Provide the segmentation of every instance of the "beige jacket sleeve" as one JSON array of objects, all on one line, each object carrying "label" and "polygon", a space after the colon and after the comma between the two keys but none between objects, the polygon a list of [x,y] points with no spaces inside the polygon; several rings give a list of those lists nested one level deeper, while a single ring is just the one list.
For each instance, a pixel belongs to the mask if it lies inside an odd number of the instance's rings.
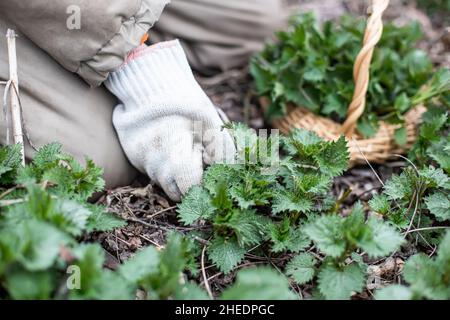
[{"label": "beige jacket sleeve", "polygon": [[159,18],[165,6],[171,0],[27,0],[0,0],[0,15],[8,21],[11,25],[45,51],[69,71],[79,74],[90,86],[98,86],[108,77],[109,73],[117,69],[121,65],[129,51],[138,46],[142,37],[153,25]]}]

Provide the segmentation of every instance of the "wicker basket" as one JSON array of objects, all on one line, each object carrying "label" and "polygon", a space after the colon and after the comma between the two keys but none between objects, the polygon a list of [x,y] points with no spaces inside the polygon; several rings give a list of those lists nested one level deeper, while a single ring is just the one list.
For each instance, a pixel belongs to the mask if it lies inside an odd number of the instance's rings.
[{"label": "wicker basket", "polygon": [[[394,131],[401,126],[381,122],[380,127],[376,135],[367,139],[356,132],[356,123],[364,111],[366,95],[369,82],[369,70],[374,48],[381,38],[383,28],[382,15],[388,6],[390,0],[373,0],[370,10],[362,48],[354,63],[354,71],[355,89],[352,101],[348,109],[346,121],[342,124],[338,123],[328,118],[319,116],[304,108],[292,105],[288,107],[288,115],[281,119],[277,119],[272,122],[273,127],[278,129],[284,134],[288,134],[292,128],[302,128],[316,132],[320,136],[329,140],[336,140],[342,135],[346,136],[350,152],[350,164],[354,165],[368,162],[382,163],[392,158],[397,154],[401,154],[411,147],[417,137],[417,128],[421,121],[421,116],[426,110],[424,106],[416,106],[405,115],[405,124],[407,131],[407,145],[399,146],[394,140]],[[262,107],[267,107],[269,101],[262,99]]]}]

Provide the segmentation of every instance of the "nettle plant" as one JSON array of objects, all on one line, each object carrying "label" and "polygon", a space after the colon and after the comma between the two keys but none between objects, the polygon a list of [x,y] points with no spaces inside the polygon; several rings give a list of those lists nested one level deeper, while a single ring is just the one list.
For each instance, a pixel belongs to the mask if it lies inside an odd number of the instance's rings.
[{"label": "nettle plant", "polygon": [[[194,255],[192,241],[176,233],[169,234],[165,248],[159,251],[154,247],[144,248],[114,271],[105,268],[105,252],[98,243],[83,243],[85,236],[94,231],[108,231],[124,226],[125,222],[107,213],[104,207],[86,202],[94,192],[101,191],[104,183],[101,177],[102,171],[88,159],[85,167],[79,164],[74,158],[62,152],[59,144],[54,143],[42,147],[35,156],[33,161],[25,166],[21,165],[21,148],[17,145],[0,147],[0,299],[135,299],[140,288],[140,299],[209,299],[205,291],[187,278],[186,272],[195,273],[193,262]],[[238,273],[236,283],[223,292],[222,299],[239,299],[247,297],[257,297],[261,299],[292,298],[287,280],[273,270],[265,268],[251,268]]]},{"label": "nettle plant", "polygon": [[[315,18],[311,13],[292,17],[289,29],[277,33],[277,43],[267,44],[264,50],[253,58],[250,68],[258,94],[268,98],[271,102],[266,114],[269,119],[286,115],[289,104],[306,108],[318,114],[330,117],[341,122],[345,119],[348,107],[352,99],[354,87],[353,74],[353,65],[361,46],[365,28],[365,22],[348,16],[343,16],[339,22],[325,22],[322,27],[318,26]],[[447,68],[435,72],[431,60],[424,51],[415,48],[422,35],[418,22],[402,27],[398,27],[391,23],[385,23],[382,37],[374,52],[371,68],[371,77],[367,95],[367,102],[364,114],[358,122],[358,130],[365,137],[373,136],[377,132],[380,119],[395,124],[404,122],[404,114],[416,105],[427,102],[434,97],[443,95],[450,90],[450,72]],[[400,131],[397,135],[399,144],[404,144],[401,138],[404,134]]]},{"label": "nettle plant", "polygon": [[[204,180],[204,186],[194,187],[179,206],[179,217],[183,224],[200,227],[203,231],[199,234],[210,241],[206,251],[210,260],[224,273],[228,273],[238,266],[249,250],[273,256],[289,253],[295,254],[286,267],[286,274],[299,284],[310,282],[317,277],[319,295],[331,299],[349,298],[354,292],[361,292],[365,286],[366,268],[362,258],[363,252],[370,257],[381,257],[397,250],[404,240],[395,227],[376,216],[367,217],[361,204],[356,205],[349,216],[340,216],[340,204],[343,199],[334,199],[329,192],[333,179],[347,170],[349,157],[346,141],[343,137],[334,142],[325,141],[313,133],[303,130],[295,130],[287,137],[281,138],[282,149],[286,156],[275,166],[268,168],[260,161],[249,163],[240,161],[236,164],[216,164],[207,170]],[[231,127],[238,147],[238,160],[270,158],[272,154],[260,154],[259,147],[262,142],[255,132],[240,125]],[[315,255],[306,252],[312,248],[312,243],[319,253]],[[273,144],[269,136],[269,145]]]},{"label": "nettle plant", "polygon": [[[385,216],[400,228],[407,230],[428,228],[438,224],[444,225],[450,221],[450,179],[448,175],[450,171],[450,122],[448,118],[448,111],[443,110],[442,106],[433,106],[423,115],[423,122],[420,128],[418,140],[411,151],[410,156],[417,164],[404,169],[399,175],[395,175],[385,183],[383,192],[370,201],[371,209]],[[425,245],[438,243],[443,233],[442,229],[436,228],[424,229],[416,236],[417,240]]]},{"label": "nettle plant", "polygon": [[379,291],[375,296],[379,299],[450,299],[450,179],[449,175],[450,169],[450,122],[448,116],[448,105],[432,105],[424,115],[418,139],[411,151],[409,157],[414,160],[416,164],[403,170],[402,174],[396,175],[387,181],[381,194],[373,198],[369,203],[372,210],[383,216],[404,231],[403,235],[419,248],[428,248],[433,254],[437,249],[437,257],[431,258],[423,253],[416,254],[407,261],[404,268],[403,277],[408,286],[402,285],[393,285]]}]

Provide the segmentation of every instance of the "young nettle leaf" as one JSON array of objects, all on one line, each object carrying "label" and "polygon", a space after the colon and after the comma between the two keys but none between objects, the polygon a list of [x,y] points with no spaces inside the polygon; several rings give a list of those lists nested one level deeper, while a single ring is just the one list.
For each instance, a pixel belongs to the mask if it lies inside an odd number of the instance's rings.
[{"label": "young nettle leaf", "polygon": [[69,294],[69,298],[74,299],[116,300],[129,300],[134,298],[136,288],[135,284],[129,282],[117,272],[103,269],[104,257],[103,249],[99,245],[93,244],[82,245],[74,249],[73,253],[76,259],[73,265],[79,268],[79,290],[70,290]]},{"label": "young nettle leaf", "polygon": [[384,193],[388,198],[390,200],[397,200],[407,198],[411,198],[413,194],[414,187],[416,182],[411,174],[416,174],[406,171],[405,171],[400,175],[396,175],[392,176],[390,180],[387,181],[384,187]]},{"label": "young nettle leaf", "polygon": [[[187,266],[187,255],[189,254],[186,240],[178,233],[172,232],[174,233],[169,234],[165,248],[159,252],[159,264],[156,272],[153,272],[149,269],[154,269],[154,263],[149,261],[148,260],[149,270],[148,274],[140,283],[146,291],[148,299],[168,299],[172,297],[180,290],[182,275]],[[142,262],[152,255],[148,250],[144,257],[140,257],[140,262]]]},{"label": "young nettle leaf", "polygon": [[87,204],[87,208],[92,212],[88,219],[86,226],[86,232],[103,231],[101,232],[111,231],[118,228],[126,226],[126,221],[121,219],[116,216],[112,214],[107,212],[106,208],[100,205],[95,205]]},{"label": "young nettle leaf", "polygon": [[217,265],[218,269],[226,274],[233,270],[244,258],[244,256],[247,250],[241,246],[239,244],[236,239],[225,239],[221,237],[217,237],[213,239],[207,250],[209,259]]},{"label": "young nettle leaf", "polygon": [[86,166],[82,166],[71,156],[61,152],[61,145],[56,143],[52,143],[41,148],[36,154],[31,164],[19,170],[16,182],[22,184],[27,185],[31,183],[38,183],[45,182],[49,187],[49,191],[53,194],[82,201],[86,201],[92,194],[103,189],[104,185],[104,180],[102,179],[103,169],[96,167],[92,160],[86,159]]},{"label": "young nettle leaf", "polygon": [[425,168],[419,171],[419,173],[420,177],[424,179],[428,187],[435,188],[443,188],[449,190],[450,190],[450,180],[449,176],[445,174],[441,168],[436,168],[432,166],[427,167],[429,168]]},{"label": "young nettle leaf", "polygon": [[395,251],[404,243],[404,239],[398,231],[387,223],[380,219],[375,217],[371,217],[367,223],[367,225],[370,230],[370,236],[369,236],[358,243],[359,247],[365,251],[370,257],[380,257],[388,255]]},{"label": "young nettle leaf", "polygon": [[256,245],[262,241],[266,233],[267,218],[256,214],[256,212],[252,210],[245,210],[233,209],[228,216],[226,220],[218,221],[215,222],[217,226],[221,227],[225,227],[231,230],[235,235],[237,239],[239,244],[244,247],[252,245]]},{"label": "young nettle leaf", "polygon": [[323,216],[310,223],[305,226],[305,232],[323,253],[336,258],[341,257],[347,251],[353,251],[358,248],[362,249],[371,257],[380,257],[391,253],[400,247],[403,242],[403,238],[396,229],[380,219],[371,216],[366,223],[365,214],[361,204],[357,203],[354,207],[350,215],[346,217],[341,217],[336,215],[328,216]]},{"label": "young nettle leaf", "polygon": [[266,267],[262,268],[251,268],[240,271],[237,275],[236,283],[231,287],[225,290],[221,297],[223,300],[286,300],[295,299],[295,295],[289,289],[289,285],[287,279],[282,275],[273,270]]},{"label": "young nettle leaf", "polygon": [[339,257],[345,252],[347,245],[346,240],[343,236],[344,232],[343,227],[343,218],[336,215],[330,215],[328,216],[321,216],[305,226],[304,231],[309,238],[313,241],[322,252],[332,257]]},{"label": "young nettle leaf", "polygon": [[427,151],[426,151],[428,156],[439,164],[446,173],[450,175],[450,134],[446,137],[442,137],[437,144],[435,143],[428,147]]},{"label": "young nettle leaf", "polygon": [[303,129],[294,129],[290,132],[289,136],[283,139],[283,148],[292,156],[296,156],[300,158],[309,157],[317,153],[322,149],[324,142],[319,136],[313,132]]},{"label": "young nettle leaf", "polygon": [[242,181],[231,186],[229,192],[234,201],[236,201],[238,205],[241,209],[249,209],[250,207],[257,206],[268,205],[270,200],[273,196],[273,192],[272,188],[277,184],[274,176],[270,174],[263,174],[258,170],[250,170],[242,174]]},{"label": "young nettle leaf", "polygon": [[321,152],[314,155],[316,161],[320,170],[325,174],[332,176],[337,176],[341,174],[348,169],[349,163],[349,155],[346,139],[342,136],[335,142],[326,142]]},{"label": "young nettle leaf", "polygon": [[318,287],[321,293],[326,299],[333,300],[342,300],[349,299],[354,293],[358,293],[362,291],[365,285],[366,274],[364,270],[364,266],[355,263],[341,267],[338,267],[333,264],[329,264],[325,263],[321,268],[318,274]]},{"label": "young nettle leaf", "polygon": [[9,208],[7,215],[9,219],[13,219],[19,223],[24,220],[31,219],[35,219],[47,222],[58,228],[60,230],[68,233],[74,236],[80,236],[86,229],[88,220],[92,213],[88,206],[72,200],[60,198],[55,198],[35,184],[27,186],[28,195],[25,203]]},{"label": "young nettle leaf", "polygon": [[188,193],[178,208],[178,213],[181,221],[186,225],[190,225],[196,222],[201,219],[205,219],[210,218],[214,215],[215,210],[210,196],[207,191],[203,188],[198,186],[194,186]]},{"label": "young nettle leaf", "polygon": [[289,218],[285,218],[281,223],[272,223],[268,228],[269,232],[269,236],[272,243],[272,247],[271,251],[275,253],[283,252],[287,250],[295,253],[299,252],[310,245],[311,242],[302,230],[302,227],[292,227]]},{"label": "young nettle leaf", "polygon": [[315,275],[316,271],[315,266],[317,262],[313,255],[306,253],[301,253],[293,258],[287,265],[285,270],[286,274],[294,279],[296,283],[301,284],[307,283],[313,279]]},{"label": "young nettle leaf", "polygon": [[276,214],[284,212],[297,212],[302,213],[307,212],[311,210],[313,206],[313,202],[305,197],[305,195],[296,195],[295,193],[285,190],[281,190],[276,193],[273,200],[272,211],[273,214]]},{"label": "young nettle leaf", "polygon": [[347,169],[348,169],[349,155],[346,141],[344,137],[340,137],[338,141],[334,142],[328,142],[319,137],[315,133],[302,129],[294,129],[287,138],[284,139],[284,147],[289,154],[301,162],[305,162],[305,164],[315,166],[325,175],[332,176],[337,176]]},{"label": "young nettle leaf", "polygon": [[0,185],[9,185],[13,183],[15,179],[15,175],[17,174],[17,170],[21,167],[22,160],[21,153],[21,149],[20,145],[12,145],[8,146],[0,147]]},{"label": "young nettle leaf", "polygon": [[[433,74],[433,77],[429,81],[426,86],[416,94],[413,98],[413,103],[418,104],[445,93],[448,93],[450,90],[450,70],[446,69],[447,68],[442,68]],[[423,75],[424,80],[428,80],[426,74],[426,70]],[[420,59],[423,61],[425,59]]]},{"label": "young nettle leaf", "polygon": [[409,153],[409,159],[421,165],[427,165],[434,160],[447,174],[450,173],[450,135],[448,131],[450,127],[450,121],[448,117],[448,106],[445,106],[443,102],[442,104],[433,105],[429,106],[427,112],[424,113],[422,117],[422,123],[419,130],[419,135],[417,140]]},{"label": "young nettle leaf", "polygon": [[76,259],[76,263],[73,264],[79,269],[80,273],[79,286],[80,290],[73,290],[70,292],[71,298],[78,299],[99,299],[98,294],[98,288],[102,271],[103,264],[105,259],[103,250],[99,245],[91,244],[84,245],[81,245],[73,250],[73,254]]},{"label": "young nettle leaf", "polygon": [[440,221],[446,221],[450,220],[450,197],[448,193],[446,194],[442,192],[436,191],[425,198],[425,203],[427,208],[430,212],[432,214]]},{"label": "young nettle leaf", "polygon": [[220,182],[224,182],[228,185],[232,185],[236,183],[240,183],[242,177],[240,174],[244,169],[242,165],[232,165],[218,164],[214,164],[208,168],[205,172],[204,177],[204,187],[212,196],[216,196],[217,186]]},{"label": "young nettle leaf", "polygon": [[379,214],[384,215],[388,214],[390,212],[391,204],[387,197],[383,194],[379,195],[375,195],[369,202],[370,208],[374,211]]}]

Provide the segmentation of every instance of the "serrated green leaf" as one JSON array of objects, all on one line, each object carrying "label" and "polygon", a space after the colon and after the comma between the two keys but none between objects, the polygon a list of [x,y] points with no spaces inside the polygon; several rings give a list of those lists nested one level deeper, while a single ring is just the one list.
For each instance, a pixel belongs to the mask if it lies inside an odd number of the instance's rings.
[{"label": "serrated green leaf", "polygon": [[261,242],[265,234],[265,225],[267,224],[267,220],[263,217],[258,215],[252,210],[243,210],[235,209],[231,211],[231,212],[226,221],[216,221],[215,225],[226,227],[232,229],[237,238],[239,245],[244,246],[255,245]]},{"label": "serrated green leaf", "polygon": [[111,213],[108,213],[105,208],[99,205],[88,205],[88,207],[92,213],[89,217],[87,223],[86,227],[86,231],[89,232],[97,231],[104,232],[111,231],[115,229],[123,227],[126,225],[126,221],[119,218]]},{"label": "serrated green leaf", "polygon": [[320,153],[314,155],[315,160],[316,160],[321,171],[325,174],[332,176],[337,176],[341,174],[348,169],[349,163],[349,152],[347,146],[347,142],[342,135],[336,142],[328,142],[325,146]]},{"label": "serrated green leaf", "polygon": [[371,217],[367,224],[370,230],[370,237],[368,237],[359,242],[359,246],[371,257],[380,257],[388,255],[400,248],[400,246],[404,243],[404,239],[400,233],[393,227],[387,223],[382,220],[375,217]]},{"label": "serrated green leaf", "polygon": [[425,198],[425,203],[428,210],[440,221],[445,221],[450,220],[450,197],[442,192],[435,192]]},{"label": "serrated green leaf", "polygon": [[237,275],[237,279],[235,284],[229,288],[225,290],[221,297],[223,300],[283,300],[294,299],[295,295],[289,290],[289,285],[287,279],[282,275],[273,270],[266,267],[262,267],[260,268],[251,268],[240,271]]},{"label": "serrated green leaf", "polygon": [[361,292],[364,288],[366,275],[362,267],[356,264],[348,265],[339,269],[333,265],[327,264],[321,268],[318,275],[318,287],[322,295],[329,300],[343,300],[348,299],[355,293]]},{"label": "serrated green leaf", "polygon": [[301,253],[293,258],[287,265],[285,271],[287,275],[292,277],[298,284],[303,284],[308,282],[312,280],[315,274],[315,265],[317,264],[317,260],[311,254],[305,253]]},{"label": "serrated green leaf", "polygon": [[178,212],[180,220],[186,225],[190,225],[201,219],[211,218],[214,213],[214,209],[211,198],[204,188],[198,186],[194,186],[188,193],[183,200],[183,201],[178,207]]},{"label": "serrated green leaf", "polygon": [[273,223],[268,227],[269,231],[270,240],[273,242],[272,246],[271,251],[277,253],[282,252],[288,250],[288,251],[296,253],[309,246],[311,242],[309,239],[300,227],[295,228],[290,226],[289,219],[284,219],[282,223],[278,224]]},{"label": "serrated green leaf", "polygon": [[284,212],[299,212],[303,213],[311,210],[313,206],[312,201],[303,197],[299,197],[289,192],[285,191],[276,193],[273,200],[272,211],[273,214],[276,214]]},{"label": "serrated green leaf", "polygon": [[0,146],[0,184],[7,185],[11,184],[14,180],[17,173],[18,168],[20,168],[22,161],[21,153],[21,149],[20,145],[11,145],[9,146]]},{"label": "serrated green leaf", "polygon": [[218,237],[216,237],[211,243],[208,247],[207,252],[210,260],[217,265],[218,269],[226,274],[233,270],[243,259],[246,252],[245,248],[241,247],[236,240],[232,239],[228,240]]},{"label": "serrated green leaf", "polygon": [[343,254],[346,248],[346,242],[342,235],[343,235],[342,225],[343,221],[341,217],[333,215],[334,216],[323,216],[316,219],[315,221],[308,224],[303,229],[306,234],[317,246],[322,252],[332,257],[338,257]]},{"label": "serrated green leaf", "polygon": [[369,202],[369,204],[372,210],[380,214],[385,215],[389,213],[390,209],[390,203],[385,195],[375,195]]},{"label": "serrated green leaf", "polygon": [[410,182],[405,174],[401,174],[400,176],[396,175],[392,176],[385,184],[384,189],[384,193],[388,198],[390,200],[396,200],[411,196],[413,191]]}]

